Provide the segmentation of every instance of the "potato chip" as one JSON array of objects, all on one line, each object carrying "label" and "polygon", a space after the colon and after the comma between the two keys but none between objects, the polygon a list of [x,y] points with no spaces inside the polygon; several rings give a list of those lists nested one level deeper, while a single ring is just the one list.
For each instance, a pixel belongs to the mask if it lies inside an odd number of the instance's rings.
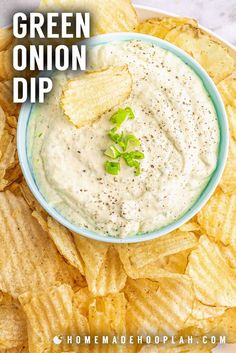
[{"label": "potato chip", "polygon": [[166,235],[150,241],[134,244],[125,244],[120,246],[120,253],[127,254],[130,262],[137,268],[141,268],[146,265],[150,264],[165,256],[173,254],[189,249],[193,248],[197,243],[197,239],[193,233],[189,232],[183,232],[177,229],[176,231],[169,233]]},{"label": "potato chip", "polygon": [[233,194],[231,195],[223,193],[221,190],[217,190],[217,191],[211,198],[208,202],[198,214],[198,221],[201,226],[208,235],[218,240],[222,241],[226,245],[236,241],[236,216],[235,218],[236,211],[236,195]]},{"label": "potato chip", "polygon": [[0,51],[5,51],[9,47],[13,40],[12,28],[0,28]]},{"label": "potato chip", "polygon": [[77,127],[81,127],[87,124],[90,124],[99,118],[102,114],[118,105],[127,99],[131,93],[132,79],[127,66],[122,66],[120,67],[110,67],[101,71],[91,72],[69,81],[64,89],[61,99],[61,103],[65,114],[72,123]]},{"label": "potato chip", "polygon": [[97,292],[96,283],[100,271],[106,259],[106,255],[109,248],[109,244],[88,239],[77,234],[75,234],[74,239],[76,246],[84,262],[84,270],[89,289],[93,294]]},{"label": "potato chip", "polygon": [[29,207],[21,197],[17,197],[8,191],[0,193],[0,290],[7,292],[16,298],[21,294],[30,290],[35,291],[59,283],[67,283],[73,285],[79,283],[83,284],[83,279],[79,271],[66,264],[61,256],[57,251],[53,243],[46,232],[45,232],[31,214]]},{"label": "potato chip", "polygon": [[[124,335],[126,331],[125,327],[126,313],[126,301],[125,297],[123,293],[116,293],[118,294],[109,295],[105,297],[99,298],[95,298],[89,306],[89,321],[91,329],[91,334],[96,335]],[[101,320],[103,322],[101,326],[99,322]]]},{"label": "potato chip", "polygon": [[213,80],[217,83],[222,80],[233,72],[235,67],[235,63],[233,57],[230,56],[227,48],[222,46],[222,44],[212,39],[209,35],[205,33],[200,29],[196,28],[189,24],[181,26],[179,26],[173,29],[166,35],[165,40],[166,40],[179,47],[185,51],[198,61],[201,66],[206,70]]},{"label": "potato chip", "polygon": [[70,264],[75,267],[78,268],[81,273],[84,274],[84,264],[82,259],[75,245],[73,237],[71,233],[66,228],[62,226],[56,221],[50,217],[48,217],[48,231],[51,238],[54,242],[58,250],[61,254],[61,255],[65,257]]},{"label": "potato chip", "polygon": [[230,138],[229,148],[228,157],[224,171],[223,175],[220,181],[219,185],[224,192],[225,193],[232,193],[236,192],[236,141],[232,138]]},{"label": "potato chip", "polygon": [[88,285],[89,289],[93,295],[98,296],[110,294],[119,292],[125,285],[126,279],[127,277],[117,251],[113,246],[102,242],[99,242],[84,238],[76,234],[74,236],[74,240],[78,250],[84,262],[84,267],[85,275]]},{"label": "potato chip", "polygon": [[6,121],[6,117],[4,111],[0,105],[0,140],[2,136],[5,128]]},{"label": "potato chip", "polygon": [[201,230],[200,226],[197,222],[197,218],[196,216],[188,222],[182,225],[179,229],[180,230],[184,232],[199,232]]},{"label": "potato chip", "polygon": [[227,308],[225,307],[207,306],[196,300],[195,300],[192,313],[185,323],[185,328],[178,333],[178,335],[186,337],[187,336],[202,336],[209,333],[209,334],[215,330],[221,321],[221,317],[224,313]]},{"label": "potato chip", "polygon": [[3,81],[5,82],[0,82],[0,105],[4,111],[11,115],[17,114],[19,110],[19,105],[14,103],[13,102],[12,83],[11,81]]},{"label": "potato chip", "polygon": [[[202,320],[196,320],[191,322],[192,326],[184,330],[179,334],[184,334],[185,336],[190,335],[198,335],[201,337],[203,336],[211,338],[212,336],[216,337],[217,341],[220,342],[220,337],[225,336],[227,343],[236,343],[235,335],[236,333],[236,312],[235,308],[234,308],[223,311],[225,312],[220,316],[210,318]],[[187,325],[189,320],[187,320],[186,325]]]},{"label": "potato chip", "polygon": [[55,345],[54,347],[53,340],[54,336],[63,335],[69,327],[71,323],[72,313],[72,304],[73,292],[70,286],[66,285],[62,285],[57,287],[52,287],[45,292],[41,292],[33,294],[29,292],[22,295],[19,298],[27,318],[28,328],[29,350],[35,353],[49,352],[54,351]]},{"label": "potato chip", "polygon": [[223,306],[231,307],[236,305],[236,269],[231,268],[226,260],[222,255],[220,246],[212,241],[206,236],[202,236],[199,241],[199,245],[197,249],[192,251],[189,257],[189,261],[186,272],[192,279],[193,281],[196,298],[204,304],[208,305]]},{"label": "potato chip", "polygon": [[18,347],[5,350],[6,349],[0,349],[0,353],[29,353],[29,351],[27,345],[23,345]]},{"label": "potato chip", "polygon": [[14,116],[10,115],[12,116],[7,116],[7,124],[11,127],[15,129],[17,128],[17,120],[16,116]]},{"label": "potato chip", "polygon": [[214,306],[210,306],[202,304],[200,301],[196,300],[194,301],[193,310],[191,314],[194,319],[199,320],[213,318],[220,316],[225,313],[226,307]]},{"label": "potato chip", "polygon": [[92,293],[97,296],[104,296],[109,294],[113,294],[117,293],[124,288],[126,282],[127,276],[125,272],[122,264],[117,250],[112,245],[107,252],[105,260],[103,264],[100,269],[99,273],[96,279],[96,290]]},{"label": "potato chip", "polygon": [[229,124],[229,128],[231,137],[234,139],[235,142],[236,138],[236,108],[231,106],[226,106],[227,115]]},{"label": "potato chip", "polygon": [[89,311],[89,306],[94,297],[90,291],[89,291],[88,287],[84,287],[75,292],[75,294],[73,298],[73,303],[74,307],[78,309],[81,314],[86,317],[88,317],[89,314],[88,309]]},{"label": "potato chip", "polygon": [[[7,181],[7,183],[6,188],[8,189],[12,188],[11,186],[12,184],[17,182],[21,182],[22,178],[23,177],[21,168],[19,164],[18,163],[19,163],[15,157],[15,161],[13,162],[17,163],[14,167],[8,169],[5,174],[5,177],[4,177]],[[18,185],[18,190],[19,188],[19,183]],[[13,186],[13,188],[12,191],[14,188]]]},{"label": "potato chip", "polygon": [[41,0],[40,5],[40,10],[43,11],[57,10],[64,11],[74,11],[81,12],[87,11],[91,13],[92,17],[91,31],[93,35],[116,32],[129,31],[133,29],[138,23],[136,13],[134,8],[130,0],[81,0],[73,5],[70,0],[51,0],[50,2],[47,0]]},{"label": "potato chip", "polygon": [[[126,334],[126,301],[125,297],[123,293],[119,293],[114,295],[108,295],[107,297],[97,298],[93,300],[89,307],[89,322],[91,330],[91,334],[94,336],[107,336],[111,338],[113,336],[121,336]],[[111,353],[120,352],[118,353],[126,352],[126,347],[118,344],[114,345],[104,345],[100,344],[98,345],[93,345],[92,352]]]},{"label": "potato chip", "polygon": [[194,298],[191,280],[183,276],[182,279],[163,279],[158,283],[145,279],[133,280],[129,279],[125,288],[125,294],[128,300],[127,313],[127,325],[129,333],[133,335],[158,335],[162,334],[173,335],[178,331],[184,327],[184,323],[191,314]]},{"label": "potato chip", "polygon": [[27,339],[26,320],[24,314],[20,308],[12,304],[10,305],[5,305],[1,304],[0,307],[0,349],[8,349],[12,348],[17,347],[24,343]]},{"label": "potato chip", "polygon": [[199,338],[198,343],[194,344],[168,344],[168,343],[156,345],[144,345],[139,352],[140,353],[201,353],[212,353],[211,349],[215,347],[216,346],[208,342],[206,344],[200,343],[199,344],[200,339]]},{"label": "potato chip", "polygon": [[14,74],[12,60],[13,51],[11,46],[9,49],[2,51],[0,51],[0,80],[9,80],[13,78]]},{"label": "potato chip", "polygon": [[235,268],[236,270],[236,244],[231,244],[227,246],[221,246],[220,249],[222,253],[222,255],[225,259],[230,267]]},{"label": "potato chip", "polygon": [[159,38],[164,39],[168,32],[172,29],[178,26],[180,26],[186,24],[190,24],[195,27],[198,27],[198,23],[194,19],[177,17],[162,17],[160,18],[152,18],[138,24],[138,25],[135,29],[135,31],[141,33],[154,36]]},{"label": "potato chip", "polygon": [[15,161],[16,145],[15,139],[12,135],[11,136],[7,130],[4,130],[1,137],[0,135],[0,191],[1,191],[8,185],[8,181],[6,177],[6,173],[7,169],[9,169],[14,166]]},{"label": "potato chip", "polygon": [[236,77],[230,77],[223,80],[217,85],[217,87],[221,95],[226,106],[230,106],[236,108]]},{"label": "potato chip", "polygon": [[119,249],[119,253],[121,261],[127,274],[131,278],[135,279],[142,278],[146,278],[157,281],[161,278],[182,278],[181,274],[185,273],[185,269],[186,269],[189,252],[188,250],[180,252],[176,254],[171,255],[162,257],[155,261],[150,264],[144,265],[143,267],[139,268],[132,263],[129,256],[130,248],[121,246]]},{"label": "potato chip", "polygon": [[20,188],[21,193],[23,197],[32,211],[33,211],[33,215],[39,222],[45,231],[48,231],[47,218],[48,216],[46,212],[41,206],[35,198],[24,179],[22,180],[19,186]]},{"label": "potato chip", "polygon": [[227,343],[231,343],[232,344],[236,343],[236,308],[232,308],[225,311],[225,313],[221,316],[221,320],[220,322],[214,331],[211,332],[212,335],[221,336],[226,336]]}]

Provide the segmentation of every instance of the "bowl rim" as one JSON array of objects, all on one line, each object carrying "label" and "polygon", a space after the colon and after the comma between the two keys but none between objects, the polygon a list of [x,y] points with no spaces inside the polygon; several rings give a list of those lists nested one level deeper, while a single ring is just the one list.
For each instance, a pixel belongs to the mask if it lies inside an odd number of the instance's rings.
[{"label": "bowl rim", "polygon": [[[112,236],[102,235],[75,225],[70,222],[55,209],[47,203],[36,184],[27,154],[27,138],[28,124],[30,117],[33,104],[28,101],[22,105],[19,116],[17,131],[17,146],[19,161],[23,174],[28,185],[33,194],[42,207],[55,219],[61,224],[70,230],[75,233],[94,240],[110,243],[136,243],[154,239],[164,235],[178,228],[192,218],[206,203],[212,195],[218,184],[223,173],[227,158],[229,142],[229,136],[227,116],[222,99],[214,83],[205,70],[189,55],[179,48],[164,40],[148,35],[131,32],[120,32],[100,35],[87,39],[80,43],[86,43],[89,47],[122,41],[139,40],[153,44],[171,52],[178,57],[193,70],[202,81],[204,86],[208,93],[214,105],[217,115],[220,137],[218,152],[217,165],[208,182],[204,189],[195,201],[193,205],[181,216],[175,221],[155,231],[129,236],[124,238],[120,238]],[[39,75],[41,76],[50,75],[46,70]]]}]

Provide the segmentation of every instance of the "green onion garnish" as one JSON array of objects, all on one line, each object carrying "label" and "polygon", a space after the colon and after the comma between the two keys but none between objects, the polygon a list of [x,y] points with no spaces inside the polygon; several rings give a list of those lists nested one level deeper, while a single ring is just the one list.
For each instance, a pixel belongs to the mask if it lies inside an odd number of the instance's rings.
[{"label": "green onion garnish", "polygon": [[111,129],[108,134],[108,135],[112,141],[116,143],[120,143],[122,141],[123,137],[123,132],[120,134],[117,133],[117,129],[116,127],[112,129]]},{"label": "green onion garnish", "polygon": [[133,147],[140,146],[140,142],[138,138],[137,139],[134,135],[130,134],[127,134],[129,135],[125,136],[124,141],[124,151],[126,151],[129,147]]},{"label": "green onion garnish", "polygon": [[116,162],[114,162],[106,161],[105,165],[105,169],[107,173],[114,175],[118,175],[118,174],[120,170],[120,163]]},{"label": "green onion garnish", "polygon": [[118,130],[122,124],[126,119],[134,119],[135,117],[133,112],[130,107],[126,107],[125,109],[119,108],[118,111],[114,113],[110,119],[116,126],[111,129],[108,133],[109,138],[116,144],[114,145],[110,145],[104,153],[106,156],[112,159],[118,159],[118,162],[106,161],[105,166],[106,172],[114,175],[118,175],[120,168],[120,160],[122,157],[128,166],[135,169],[135,174],[136,176],[140,175],[140,163],[137,161],[144,159],[144,154],[141,152],[136,150],[134,151],[128,151],[130,147],[135,147],[140,146],[140,142],[138,138],[131,134],[124,135],[124,132],[118,133]]},{"label": "green onion garnish", "polygon": [[104,153],[107,157],[114,159],[116,159],[121,156],[121,152],[113,145],[109,147],[108,148]]},{"label": "green onion garnish", "polygon": [[134,119],[135,117],[133,112],[131,108],[130,107],[124,108],[126,109],[119,108],[117,112],[114,113],[110,119],[112,123],[116,124],[117,127],[120,127],[125,120],[128,119]]}]

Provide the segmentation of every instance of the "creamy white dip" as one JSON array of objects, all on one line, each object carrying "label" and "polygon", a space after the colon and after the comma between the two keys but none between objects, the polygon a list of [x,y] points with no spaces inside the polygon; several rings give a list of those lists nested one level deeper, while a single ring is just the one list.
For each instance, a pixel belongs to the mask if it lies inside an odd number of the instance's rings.
[{"label": "creamy white dip", "polygon": [[[37,184],[46,200],[71,222],[82,227],[95,231],[100,234],[124,237],[130,235],[156,230],[176,220],[191,207],[206,185],[216,166],[219,140],[219,129],[215,109],[199,77],[175,55],[156,46],[138,41],[128,41],[94,47],[89,52],[90,69],[98,69],[113,65],[127,64],[133,80],[133,85],[130,98],[111,112],[105,114],[94,124],[78,129],[67,120],[60,106],[60,97],[64,86],[68,78],[65,74],[54,74],[54,89],[44,104],[34,106],[29,126],[28,150]],[[128,120],[121,126],[124,131],[134,134],[142,142],[139,148],[145,155],[145,159],[141,161],[141,176],[134,176],[134,170],[121,162],[121,172],[116,176],[105,173],[104,164],[107,159],[104,155],[104,151],[111,143],[107,135],[112,126],[109,118],[118,108],[130,106],[137,117],[133,120]]]}]

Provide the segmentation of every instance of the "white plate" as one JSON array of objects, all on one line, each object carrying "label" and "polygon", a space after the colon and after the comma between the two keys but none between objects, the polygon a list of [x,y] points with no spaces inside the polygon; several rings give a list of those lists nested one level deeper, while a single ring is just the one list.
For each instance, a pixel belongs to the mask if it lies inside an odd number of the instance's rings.
[{"label": "white plate", "polygon": [[[174,17],[178,16],[172,13],[159,10],[154,8],[141,5],[135,5],[136,10],[138,14],[139,20],[143,20],[154,17],[161,17],[166,16]],[[200,25],[198,26],[204,31],[211,35],[211,37],[215,39],[225,45],[229,50],[232,56],[236,59],[236,47],[235,47],[228,42],[226,41],[222,38],[206,28]],[[236,351],[236,344],[232,345],[228,345],[220,346],[213,350],[214,353],[235,353]]]}]

